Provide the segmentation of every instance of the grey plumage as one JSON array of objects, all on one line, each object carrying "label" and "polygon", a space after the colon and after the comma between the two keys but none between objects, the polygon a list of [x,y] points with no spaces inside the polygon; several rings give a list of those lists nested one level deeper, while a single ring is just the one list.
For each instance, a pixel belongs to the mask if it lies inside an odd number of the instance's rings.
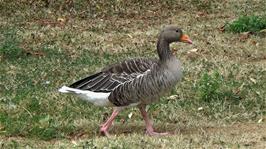
[{"label": "grey plumage", "polygon": [[134,79],[138,76],[144,74],[152,65],[156,63],[156,61],[152,59],[138,58],[136,59],[129,59],[102,69],[102,71],[98,73],[92,75],[88,77],[78,81],[69,86],[70,87],[83,90],[87,90],[95,92],[112,92],[117,86],[121,85],[126,82]]},{"label": "grey plumage", "polygon": [[151,136],[158,135],[166,135],[169,133],[159,133],[155,131],[145,109],[147,104],[157,101],[159,97],[174,87],[177,82],[182,76],[182,71],[181,64],[172,53],[169,46],[170,43],[179,41],[188,43],[192,43],[188,36],[183,34],[179,28],[174,26],[167,26],[161,32],[157,44],[157,52],[160,59],[149,59],[145,58],[131,59],[123,61],[105,68],[101,71],[88,77],[73,83],[70,87],[64,86],[59,89],[60,92],[65,93],[72,93],[93,104],[99,106],[114,106],[113,111],[110,117],[101,126],[100,133],[109,137],[108,131],[118,113],[126,106],[138,106],[146,124],[146,133]]},{"label": "grey plumage", "polygon": [[181,64],[172,53],[170,49],[169,44],[175,41],[179,41],[183,34],[181,30],[174,26],[170,26],[163,29],[160,34],[158,39],[157,46],[157,52],[160,59],[151,59],[143,58],[131,59],[123,61],[105,68],[101,71],[88,77],[74,83],[69,87],[84,90],[88,90],[94,92],[99,92],[110,93],[108,100],[115,106],[127,106],[133,104],[145,104],[145,105],[158,100],[160,96],[170,90],[177,82],[182,76]]},{"label": "grey plumage", "polygon": [[[163,63],[154,63],[148,71],[147,71],[142,75],[134,79],[126,81],[126,82],[118,86],[117,87],[116,89],[112,91],[109,97],[108,97],[111,102],[117,106],[127,106],[133,103],[149,104],[150,103],[158,100],[160,96],[161,95],[171,89],[181,77],[182,76],[181,65],[179,61],[175,60],[171,60],[167,62],[162,64]],[[175,67],[175,69],[169,69],[170,64],[171,65]]]}]

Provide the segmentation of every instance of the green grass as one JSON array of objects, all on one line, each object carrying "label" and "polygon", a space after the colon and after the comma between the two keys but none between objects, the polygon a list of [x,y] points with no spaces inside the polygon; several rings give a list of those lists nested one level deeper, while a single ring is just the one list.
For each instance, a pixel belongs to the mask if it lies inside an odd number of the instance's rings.
[{"label": "green grass", "polygon": [[242,16],[232,22],[227,24],[226,26],[226,30],[232,32],[236,33],[247,32],[259,32],[261,30],[266,29],[266,17],[254,16],[255,15],[251,16]]},{"label": "green grass", "polygon": [[[265,38],[256,36],[251,36],[244,42],[239,41],[239,35],[219,32],[218,28],[233,18],[244,15],[243,10],[237,9],[244,7],[244,2],[232,1],[228,2],[198,1],[193,0],[188,3],[181,1],[177,3],[173,1],[167,1],[157,5],[155,2],[148,2],[140,1],[130,4],[124,2],[94,3],[90,6],[100,5],[93,10],[87,10],[88,5],[83,5],[83,1],[74,1],[74,5],[66,4],[62,1],[58,1],[53,5],[45,6],[45,1],[36,1],[32,4],[24,3],[15,9],[15,4],[2,1],[0,23],[0,146],[7,148],[24,147],[39,148],[89,148],[95,146],[99,148],[176,148],[197,148],[201,147],[212,148],[243,148],[248,147],[263,148],[265,144],[265,127],[266,91]],[[160,102],[149,105],[149,112],[154,121],[156,130],[174,132],[173,136],[158,138],[149,137],[144,135],[144,124],[137,108],[130,108],[123,111],[117,118],[111,131],[112,137],[109,139],[99,136],[99,125],[113,109],[96,107],[70,95],[61,94],[57,91],[61,86],[70,84],[99,70],[107,65],[132,57],[152,57],[156,56],[155,50],[158,32],[165,24],[176,24],[182,27],[184,31],[193,40],[194,46],[181,43],[171,45],[172,48],[179,49],[176,54],[184,66],[184,77],[171,92],[168,96],[162,97]],[[248,2],[258,16],[263,16],[265,6],[260,5],[263,1]],[[208,11],[200,16],[195,19],[199,11]],[[62,25],[57,18],[62,18],[66,20]],[[260,21],[253,18],[252,25],[258,25],[254,21]],[[189,50],[197,48],[197,52],[188,52]],[[57,12],[62,5],[66,8]],[[210,3],[210,7],[205,9],[205,5]]]},{"label": "green grass", "polygon": [[4,41],[3,42],[1,45],[0,50],[1,50],[0,53],[3,57],[10,59],[15,59],[21,56],[23,51],[22,50],[19,46],[19,40],[16,33],[16,29],[7,28],[3,28],[2,30],[1,28],[1,34],[3,34]]}]

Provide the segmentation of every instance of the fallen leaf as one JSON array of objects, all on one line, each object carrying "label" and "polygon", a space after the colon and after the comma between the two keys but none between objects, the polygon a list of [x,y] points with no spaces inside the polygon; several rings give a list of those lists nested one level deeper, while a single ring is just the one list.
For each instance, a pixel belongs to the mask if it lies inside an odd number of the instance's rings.
[{"label": "fallen leaf", "polygon": [[187,54],[188,58],[193,59],[195,59],[199,56],[198,49],[194,48],[195,49],[192,49],[188,51],[187,50]]},{"label": "fallen leaf", "polygon": [[264,118],[262,118],[258,120],[258,123],[262,123],[263,119]]},{"label": "fallen leaf", "polygon": [[58,26],[63,27],[65,25],[66,21],[66,19],[65,18],[61,18],[61,17],[57,19],[57,21],[58,23],[59,21]]},{"label": "fallen leaf", "polygon": [[250,78],[251,81],[255,84],[256,84],[256,80],[254,78]]},{"label": "fallen leaf", "polygon": [[128,34],[126,35],[132,39],[133,38],[132,35]]},{"label": "fallen leaf", "polygon": [[203,110],[203,107],[199,107],[198,110],[199,111]]},{"label": "fallen leaf", "polygon": [[172,95],[170,96],[166,99],[173,100],[178,98],[178,95]]},{"label": "fallen leaf", "polygon": [[208,14],[205,12],[199,11],[198,13],[197,11],[196,17],[204,17]]},{"label": "fallen leaf", "polygon": [[186,53],[195,53],[199,50],[195,48],[190,50]]},{"label": "fallen leaf", "polygon": [[224,25],[218,29],[220,30],[218,31],[224,32],[225,30],[225,25]]},{"label": "fallen leaf", "polygon": [[250,37],[251,33],[252,32],[245,32],[241,33],[241,34],[239,38],[240,41],[244,42],[245,41]]},{"label": "fallen leaf", "polygon": [[257,41],[253,40],[252,39],[251,44],[256,45],[257,45]]},{"label": "fallen leaf", "polygon": [[50,81],[45,81],[45,84],[50,84]]},{"label": "fallen leaf", "polygon": [[59,17],[57,20],[59,22],[65,22],[67,20],[64,18]]},{"label": "fallen leaf", "polygon": [[76,146],[77,144],[78,143],[74,140],[73,140],[70,142]]},{"label": "fallen leaf", "polygon": [[125,124],[126,120],[122,118],[121,120],[120,118],[120,122],[123,124]]},{"label": "fallen leaf", "polygon": [[131,111],[128,115],[128,117],[130,120],[133,114]]}]

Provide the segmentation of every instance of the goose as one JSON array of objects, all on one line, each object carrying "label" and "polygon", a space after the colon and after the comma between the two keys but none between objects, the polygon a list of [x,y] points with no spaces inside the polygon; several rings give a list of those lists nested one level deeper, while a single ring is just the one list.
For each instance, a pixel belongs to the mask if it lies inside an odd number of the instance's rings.
[{"label": "goose", "polygon": [[113,107],[113,111],[110,117],[100,126],[100,133],[108,137],[109,135],[108,131],[114,120],[121,110],[125,108],[134,106],[138,107],[146,125],[146,134],[150,136],[157,136],[170,134],[167,132],[159,133],[154,130],[152,122],[149,118],[146,110],[146,106],[151,103],[158,101],[160,97],[164,95],[172,89],[182,77],[182,71],[181,62],[176,57],[170,49],[170,44],[174,42],[181,42],[193,44],[188,35],[184,34],[180,28],[172,25],[173,26],[167,26],[162,29],[159,35],[157,45],[157,51],[159,58],[155,59],[147,58],[137,58],[125,60],[115,64],[108,66],[100,71],[76,82],[68,86],[64,86],[59,89],[59,92],[64,93],[72,93],[89,102],[97,106],[108,107]]}]

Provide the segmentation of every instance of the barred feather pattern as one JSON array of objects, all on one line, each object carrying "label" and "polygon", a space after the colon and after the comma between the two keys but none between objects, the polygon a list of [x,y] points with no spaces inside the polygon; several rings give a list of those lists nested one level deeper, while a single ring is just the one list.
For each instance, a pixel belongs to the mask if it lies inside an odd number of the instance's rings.
[{"label": "barred feather pattern", "polygon": [[162,64],[156,63],[153,64],[151,68],[142,75],[135,79],[131,80],[129,80],[120,85],[113,91],[111,93],[108,98],[110,102],[117,106],[127,106],[131,104],[137,103],[142,104],[148,104],[153,102],[158,101],[160,96],[168,92],[171,88],[175,86],[178,80],[182,77],[181,64],[175,57],[173,57],[167,62]]},{"label": "barred feather pattern", "polygon": [[125,106],[141,104],[148,104],[154,102],[158,100],[160,96],[166,93],[176,85],[177,81],[181,79],[182,75],[182,71],[181,64],[176,58],[171,51],[169,44],[173,42],[180,41],[182,36],[182,31],[178,28],[174,26],[170,26],[164,28],[161,32],[157,44],[157,51],[159,58],[158,60],[148,59],[143,58],[127,60],[117,64],[115,64],[102,70],[101,72],[95,74],[74,83],[70,87],[79,89],[84,90],[88,90],[94,92],[102,92],[111,93],[108,97],[109,101],[116,106]]},{"label": "barred feather pattern", "polygon": [[138,58],[136,59],[130,59],[110,66],[105,68],[100,72],[92,75],[76,82],[69,86],[70,87],[83,90],[87,90],[95,92],[111,92],[118,86],[125,83],[125,82],[130,81],[142,75],[149,69],[150,69],[152,65],[156,64],[156,61],[153,59]]}]

